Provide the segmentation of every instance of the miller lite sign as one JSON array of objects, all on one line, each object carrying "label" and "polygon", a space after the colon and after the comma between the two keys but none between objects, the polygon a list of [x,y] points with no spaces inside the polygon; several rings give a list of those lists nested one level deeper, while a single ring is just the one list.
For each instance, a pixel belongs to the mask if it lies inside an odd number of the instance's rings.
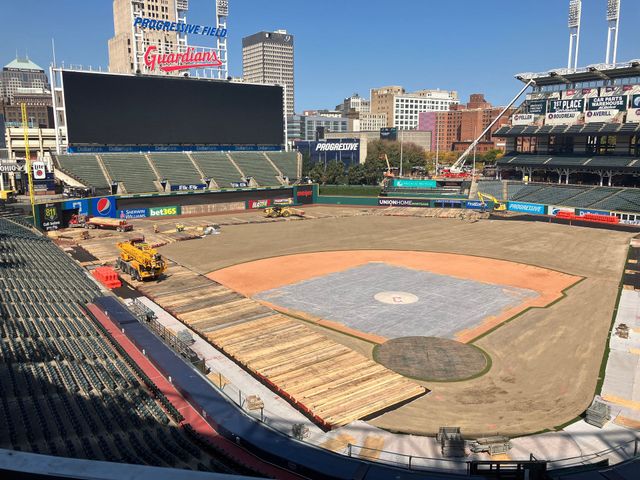
[{"label": "miller lite sign", "polygon": [[32,166],[33,170],[33,178],[36,180],[41,180],[46,179],[46,168],[44,163],[42,162],[34,162]]}]

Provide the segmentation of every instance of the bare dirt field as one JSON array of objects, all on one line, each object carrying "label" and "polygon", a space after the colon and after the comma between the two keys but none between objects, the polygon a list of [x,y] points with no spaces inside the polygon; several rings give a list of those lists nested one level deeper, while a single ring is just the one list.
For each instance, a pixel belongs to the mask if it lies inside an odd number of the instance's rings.
[{"label": "bare dirt field", "polygon": [[[491,356],[492,366],[488,373],[476,379],[453,383],[428,383],[431,394],[371,420],[377,426],[400,431],[425,434],[434,433],[441,425],[458,425],[470,436],[499,432],[514,435],[528,433],[559,425],[582,413],[592,400],[629,241],[633,234],[542,223],[487,221],[468,223],[459,220],[361,215],[359,209],[341,209],[345,216],[331,217],[326,207],[306,208],[317,219],[263,224],[226,225],[220,235],[199,240],[173,243],[160,249],[162,253],[177,262],[203,274],[241,263],[284,255],[325,251],[359,250],[409,250],[463,254],[519,262],[585,278],[566,291],[566,298],[546,308],[531,309],[473,343]],[[371,357],[373,343],[313,325],[327,336]],[[291,257],[293,264],[287,268],[305,270],[305,262],[298,257]]]}]

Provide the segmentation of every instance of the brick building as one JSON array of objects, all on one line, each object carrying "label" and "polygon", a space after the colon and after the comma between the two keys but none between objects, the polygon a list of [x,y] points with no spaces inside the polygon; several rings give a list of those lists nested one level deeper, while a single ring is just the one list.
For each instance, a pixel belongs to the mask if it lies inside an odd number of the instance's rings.
[{"label": "brick building", "polygon": [[[432,150],[438,149],[442,151],[464,151],[500,113],[504,107],[494,107],[486,101],[483,94],[471,94],[468,104],[451,105],[450,110],[443,112],[425,112],[419,114],[418,130],[433,132],[433,141]],[[493,149],[504,149],[505,145],[503,140],[491,137],[493,133],[503,125],[507,124],[511,115],[515,110],[510,108],[477,145],[477,150],[480,154]]]}]

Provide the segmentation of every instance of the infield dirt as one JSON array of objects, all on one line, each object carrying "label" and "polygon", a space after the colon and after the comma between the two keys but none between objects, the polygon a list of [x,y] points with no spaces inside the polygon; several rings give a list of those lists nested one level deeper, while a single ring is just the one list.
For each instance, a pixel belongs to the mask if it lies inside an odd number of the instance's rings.
[{"label": "infield dirt", "polygon": [[[546,308],[530,309],[474,342],[492,358],[492,366],[488,373],[475,379],[456,383],[425,383],[431,394],[371,420],[376,426],[409,433],[432,434],[442,425],[458,425],[466,435],[482,435],[498,432],[511,435],[519,435],[554,427],[572,419],[583,412],[592,401],[628,246],[632,234],[544,223],[489,220],[471,223],[450,219],[440,219],[362,215],[346,217],[334,217],[302,221],[225,226],[221,235],[188,242],[178,242],[162,248],[161,252],[176,262],[203,274],[241,263],[290,254],[350,250],[409,250],[456,253],[512,261],[545,268],[585,278],[565,291],[566,297]],[[315,325],[325,335],[371,357],[373,343]],[[295,263],[287,268],[304,270],[306,266],[300,257],[290,257]],[[330,210],[326,207],[307,208],[312,214]]]}]

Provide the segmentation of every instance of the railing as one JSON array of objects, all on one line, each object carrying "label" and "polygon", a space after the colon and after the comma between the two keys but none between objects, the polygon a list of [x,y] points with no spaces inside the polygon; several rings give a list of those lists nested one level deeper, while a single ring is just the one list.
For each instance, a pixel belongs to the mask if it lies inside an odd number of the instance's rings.
[{"label": "railing", "polygon": [[[207,377],[211,384],[230,401],[255,420],[289,437],[302,441],[315,448],[321,448],[331,437],[325,433],[310,433],[304,423],[294,423],[289,419],[283,418],[265,408],[255,408],[255,403],[249,400],[255,395],[248,395],[228,380],[222,372],[212,369],[207,369],[208,373]],[[430,471],[448,473],[469,474],[473,460],[459,458],[431,457],[407,454],[374,448],[348,443],[344,448],[331,450],[336,453],[366,461],[377,462],[411,470]],[[584,466],[607,460],[612,464],[638,457],[640,449],[640,437],[604,450],[567,458],[546,460],[548,467],[553,469]],[[175,349],[175,343],[169,340],[176,335],[161,335],[170,331],[156,320],[144,322],[170,346]],[[532,460],[533,455],[528,458],[510,461],[514,463],[520,461],[524,462]]]}]

